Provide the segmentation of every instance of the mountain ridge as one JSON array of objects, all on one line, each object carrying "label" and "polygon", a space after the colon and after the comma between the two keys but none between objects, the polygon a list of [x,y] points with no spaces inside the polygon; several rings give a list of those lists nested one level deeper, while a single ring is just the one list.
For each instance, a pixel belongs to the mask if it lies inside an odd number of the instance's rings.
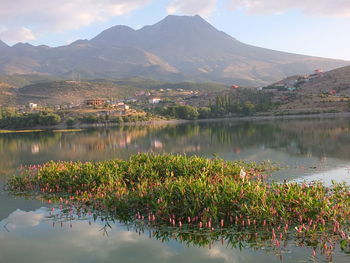
[{"label": "mountain ridge", "polygon": [[[0,52],[0,74],[48,74],[67,78],[74,72],[86,79],[103,78],[145,77],[169,81],[211,81],[225,83],[235,83],[241,85],[262,85],[280,80],[289,75],[304,74],[310,73],[317,68],[328,70],[343,66],[350,65],[349,61],[322,58],[295,54],[257,47],[245,44],[224,32],[218,30],[200,16],[178,16],[170,15],[157,23],[135,30],[127,26],[117,25],[105,30],[89,40],[78,40],[68,45],[52,48],[45,46],[35,46],[25,43],[19,43],[11,47],[7,47],[6,52]],[[0,41],[0,48],[6,47]]]}]

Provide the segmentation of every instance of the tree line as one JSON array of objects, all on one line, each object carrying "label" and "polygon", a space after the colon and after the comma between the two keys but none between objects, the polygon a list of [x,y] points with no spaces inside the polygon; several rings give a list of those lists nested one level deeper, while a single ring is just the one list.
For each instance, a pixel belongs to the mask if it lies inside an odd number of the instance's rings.
[{"label": "tree line", "polygon": [[0,110],[0,128],[25,128],[39,126],[49,126],[56,125],[61,123],[61,119],[60,115],[51,112],[45,111],[38,112],[20,113],[12,109],[5,108]]},{"label": "tree line", "polygon": [[271,93],[248,90],[243,90],[228,94],[217,96],[213,100],[209,100],[209,105],[206,107],[199,107],[187,105],[180,105],[178,104],[166,106],[160,106],[155,108],[155,113],[164,116],[172,118],[192,120],[193,119],[219,118],[233,115],[244,116],[249,116],[259,112],[266,112],[275,108],[280,104],[277,102],[273,102]]}]

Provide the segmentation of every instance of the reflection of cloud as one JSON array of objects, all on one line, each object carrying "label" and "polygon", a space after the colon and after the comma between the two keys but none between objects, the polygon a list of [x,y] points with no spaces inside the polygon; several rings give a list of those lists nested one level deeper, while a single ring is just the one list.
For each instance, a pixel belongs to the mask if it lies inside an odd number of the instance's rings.
[{"label": "reflection of cloud", "polygon": [[41,220],[45,217],[44,216],[40,209],[35,212],[31,211],[27,212],[17,209],[17,210],[10,214],[7,219],[7,223],[6,227],[9,229],[15,229],[19,227],[33,227],[39,225]]},{"label": "reflection of cloud", "polygon": [[[138,262],[149,263],[166,262],[173,263],[184,262],[199,263],[220,262],[224,263],[229,262],[251,263],[278,262],[273,253],[267,253],[263,251],[252,251],[248,249],[242,250],[218,243],[213,244],[211,250],[207,247],[201,248],[178,244],[172,241],[163,243],[158,240],[148,238],[148,232],[140,235],[132,231],[126,231],[122,225],[112,224],[112,229],[108,229],[108,236],[104,236],[101,230],[103,222],[96,222],[90,225],[85,221],[72,221],[72,229],[67,222],[61,228],[58,223],[54,229],[51,223],[42,219],[48,214],[48,209],[42,208],[35,211],[27,212],[16,210],[6,219],[0,222],[0,262],[9,262],[13,263],[20,262],[83,262]],[[293,257],[290,262],[298,261],[307,258],[310,253],[304,249],[293,252],[289,257]],[[4,231],[2,226],[11,221],[23,227],[16,228],[9,232]]]}]

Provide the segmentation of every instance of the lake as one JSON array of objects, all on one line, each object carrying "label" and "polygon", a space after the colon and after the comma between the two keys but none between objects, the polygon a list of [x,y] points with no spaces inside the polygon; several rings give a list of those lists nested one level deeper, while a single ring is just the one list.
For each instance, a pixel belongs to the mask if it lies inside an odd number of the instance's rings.
[{"label": "lake", "polygon": [[[298,247],[291,241],[278,250],[269,246],[256,248],[244,243],[235,245],[227,240],[214,240],[210,245],[191,242],[192,238],[186,240],[171,233],[165,238],[152,228],[139,228],[118,222],[110,223],[110,227],[106,227],[106,221],[99,217],[94,221],[91,217],[79,218],[60,223],[54,221],[48,217],[51,212],[51,205],[39,201],[10,196],[3,189],[7,179],[18,171],[21,166],[41,163],[51,160],[104,160],[116,158],[126,159],[131,155],[139,152],[178,153],[194,154],[209,157],[217,156],[227,160],[263,161],[269,160],[278,164],[283,168],[272,175],[271,179],[277,181],[290,180],[298,182],[320,180],[329,185],[333,181],[350,183],[350,118],[301,118],[299,119],[277,119],[253,121],[226,120],[177,124],[159,124],[144,126],[128,126],[90,129],[76,132],[46,132],[6,134],[0,134],[0,262],[174,262],[281,262],[310,262],[312,250],[306,247]],[[332,262],[350,262],[350,256],[343,253],[336,247]],[[325,257],[319,256],[318,261],[324,261]]]}]

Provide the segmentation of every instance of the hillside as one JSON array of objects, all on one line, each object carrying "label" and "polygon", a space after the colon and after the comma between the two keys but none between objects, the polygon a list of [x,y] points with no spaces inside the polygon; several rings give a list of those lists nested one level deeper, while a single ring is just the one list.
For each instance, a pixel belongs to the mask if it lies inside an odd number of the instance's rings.
[{"label": "hillside", "polygon": [[78,75],[83,79],[116,79],[138,77],[151,78],[167,82],[197,81],[204,82],[217,82],[229,84],[237,84],[247,86],[269,84],[287,76],[299,74],[308,74],[318,67],[327,70],[349,65],[350,62],[338,60],[313,57],[282,52],[252,46],[245,44],[215,28],[199,16],[169,16],[158,23],[135,30],[126,26],[115,26],[104,31],[90,40],[79,40],[69,45],[53,48],[20,43],[13,46],[1,45],[0,54],[0,74],[10,75],[17,74],[25,75],[44,74],[69,79],[73,75]]},{"label": "hillside", "polygon": [[[124,79],[112,81],[103,80],[81,81],[54,81],[44,82],[44,80],[39,81],[34,78],[31,82],[28,78],[23,78],[32,84],[22,86],[14,87],[5,82],[0,82],[0,105],[7,106],[25,105],[31,102],[43,105],[73,104],[78,104],[82,102],[86,99],[97,98],[109,98],[122,99],[132,97],[139,91],[169,89],[174,90],[179,89],[206,92],[219,92],[229,89],[225,85],[213,83],[198,83],[190,82],[172,83],[149,79],[138,78]],[[14,81],[10,76],[8,80]],[[16,78],[21,79],[18,75]],[[6,79],[4,76],[2,79]]]},{"label": "hillside", "polygon": [[334,90],[340,95],[345,95],[350,96],[350,66],[347,66],[327,72],[323,74],[318,78],[313,79],[305,83],[301,86],[301,90],[306,94],[317,93],[326,93]]},{"label": "hillside", "polygon": [[283,111],[294,112],[300,111],[299,112],[315,111],[324,112],[337,111],[341,112],[350,110],[350,66],[348,66],[326,72],[320,72],[316,74],[289,77],[278,82],[272,85],[283,86],[296,90],[292,91],[285,90],[279,92],[275,91],[276,97],[286,100],[279,109]]},{"label": "hillside", "polygon": [[77,104],[81,103],[84,99],[99,98],[122,98],[131,96],[139,90],[133,87],[116,85],[112,83],[104,82],[93,82],[63,81],[54,81],[56,82],[39,83],[26,86],[18,89],[16,95],[18,105],[19,104],[25,104],[30,101],[42,104],[47,104],[51,105],[60,104],[66,104],[70,103]]},{"label": "hillside", "polygon": [[15,74],[13,75],[0,75],[0,82],[2,82],[14,87],[18,87],[17,88],[32,84],[49,82],[54,81],[63,80],[62,78],[54,76],[48,75],[40,75],[36,74],[28,75]]},{"label": "hillside", "polygon": [[11,86],[6,83],[2,82],[0,82],[0,106],[5,106],[12,105],[16,104],[16,96],[14,93],[15,88]]}]

